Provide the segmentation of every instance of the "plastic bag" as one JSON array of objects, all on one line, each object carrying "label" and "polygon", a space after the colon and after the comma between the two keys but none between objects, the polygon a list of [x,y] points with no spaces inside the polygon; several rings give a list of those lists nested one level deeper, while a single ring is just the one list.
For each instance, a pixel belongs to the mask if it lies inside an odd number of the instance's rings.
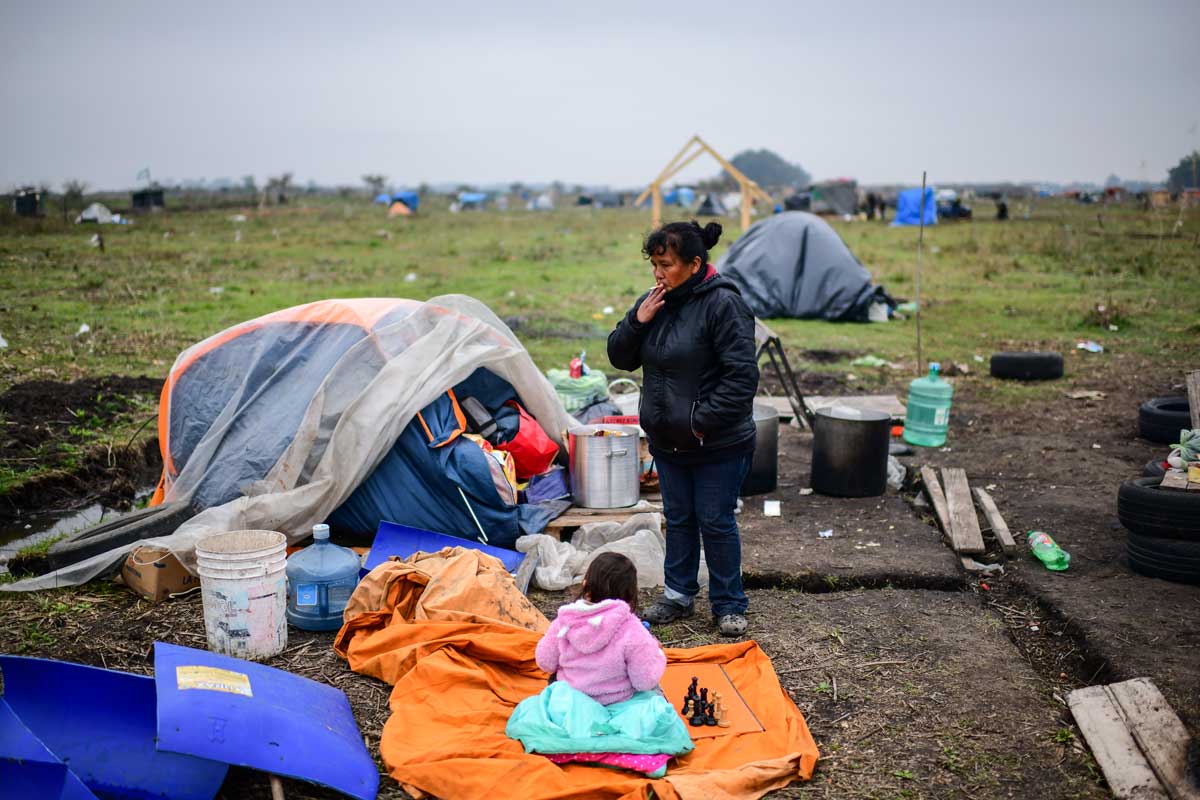
[{"label": "plastic bag", "polygon": [[1181,429],[1179,443],[1172,446],[1171,452],[1167,459],[1168,463],[1175,469],[1186,469],[1188,463],[1200,459],[1200,429],[1195,430]]},{"label": "plastic bag", "polygon": [[536,421],[518,403],[510,401],[506,405],[514,407],[519,415],[519,428],[510,441],[494,445],[495,449],[510,453],[515,464],[516,476],[519,481],[525,481],[550,469],[559,451],[559,447],[546,433]]},{"label": "plastic bag", "polygon": [[547,378],[568,412],[574,412],[600,400],[606,400],[608,396],[608,387],[605,375],[597,370],[590,370],[578,378],[572,378],[568,370],[558,369],[551,369],[546,372]]},{"label": "plastic bag", "polygon": [[[526,535],[516,539],[516,549],[521,552],[537,551],[539,565],[534,569],[533,582],[536,587],[550,591],[560,590],[581,582],[590,561],[603,552],[619,552],[628,557],[637,567],[639,588],[652,588],[664,584],[665,540],[661,531],[661,515],[657,513],[634,514],[625,523],[599,522],[583,525],[574,535],[571,542],[561,542],[545,534]],[[707,575],[702,565],[701,574]]]}]

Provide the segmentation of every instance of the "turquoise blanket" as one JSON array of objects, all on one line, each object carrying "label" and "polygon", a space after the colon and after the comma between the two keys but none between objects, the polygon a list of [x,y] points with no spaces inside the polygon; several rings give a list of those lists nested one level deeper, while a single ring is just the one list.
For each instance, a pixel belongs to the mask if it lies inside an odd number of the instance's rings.
[{"label": "turquoise blanket", "polygon": [[656,691],[638,692],[629,700],[605,706],[562,681],[551,683],[539,694],[523,700],[514,710],[506,726],[506,735],[523,743],[526,752],[548,754],[571,753],[616,753],[684,755],[694,747],[687,729],[673,707]]}]

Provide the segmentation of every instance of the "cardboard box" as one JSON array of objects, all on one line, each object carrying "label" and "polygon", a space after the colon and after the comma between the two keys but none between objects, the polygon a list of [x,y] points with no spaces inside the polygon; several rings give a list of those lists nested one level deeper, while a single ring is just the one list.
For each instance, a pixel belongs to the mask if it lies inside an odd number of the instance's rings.
[{"label": "cardboard box", "polygon": [[199,587],[199,578],[188,572],[174,554],[163,548],[143,546],[133,550],[127,558],[121,572],[122,579],[126,585],[138,594],[155,603],[161,602],[171,596],[182,592],[186,592]]}]

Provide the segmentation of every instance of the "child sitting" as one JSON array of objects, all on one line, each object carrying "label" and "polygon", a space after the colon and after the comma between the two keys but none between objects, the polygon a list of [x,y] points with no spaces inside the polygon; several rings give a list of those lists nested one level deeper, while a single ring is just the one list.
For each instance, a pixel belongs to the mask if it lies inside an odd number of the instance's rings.
[{"label": "child sitting", "polygon": [[539,668],[555,677],[541,693],[520,701],[506,725],[506,735],[521,742],[527,752],[543,754],[556,764],[589,763],[634,770],[655,778],[665,776],[668,760],[692,751],[691,737],[678,713],[656,689],[667,665],[661,646],[635,614],[637,602],[637,574],[635,564],[618,553],[604,553],[596,557],[587,569],[579,599],[559,609],[558,615],[536,647],[535,658]]},{"label": "child sitting", "polygon": [[636,692],[655,689],[665,670],[666,658],[659,643],[644,626],[636,614],[638,589],[636,566],[626,557],[618,553],[603,553],[592,561],[585,575],[579,599],[560,608],[557,617],[536,647],[536,660],[539,667],[604,705],[629,700]]}]

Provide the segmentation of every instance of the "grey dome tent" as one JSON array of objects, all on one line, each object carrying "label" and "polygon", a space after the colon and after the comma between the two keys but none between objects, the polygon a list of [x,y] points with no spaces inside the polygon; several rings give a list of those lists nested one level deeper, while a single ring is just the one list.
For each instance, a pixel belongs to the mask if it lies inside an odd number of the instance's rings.
[{"label": "grey dome tent", "polygon": [[709,193],[704,196],[700,205],[696,212],[696,216],[723,216],[728,213],[725,208],[719,196],[713,193]]},{"label": "grey dome tent", "polygon": [[876,300],[895,305],[882,287],[872,285],[870,273],[853,254],[832,227],[816,215],[798,211],[788,211],[764,219],[751,226],[718,261],[716,270],[736,284],[755,316],[762,318],[812,318],[833,321],[867,321],[869,308]]}]

